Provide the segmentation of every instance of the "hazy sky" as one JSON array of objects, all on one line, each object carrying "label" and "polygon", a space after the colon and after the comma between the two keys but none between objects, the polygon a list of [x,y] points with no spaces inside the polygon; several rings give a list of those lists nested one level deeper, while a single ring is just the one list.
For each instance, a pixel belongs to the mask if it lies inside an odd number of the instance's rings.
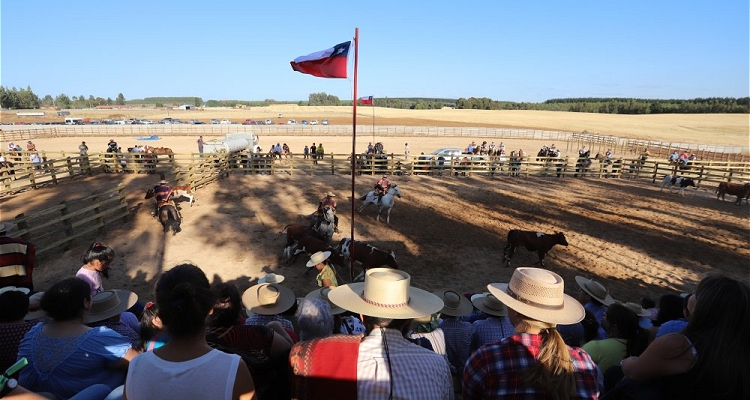
[{"label": "hazy sky", "polygon": [[749,14],[747,0],[571,1],[358,1],[171,1],[87,1],[3,0],[0,4],[0,84],[8,88],[30,86],[37,95],[115,97],[122,92],[126,99],[160,96],[196,96],[208,100],[230,99],[249,100],[307,100],[310,93],[324,92],[345,99],[352,99],[354,50],[350,54],[349,79],[324,79],[293,72],[288,61],[353,38],[356,26],[360,32],[358,96],[393,97],[487,97],[497,100],[538,102],[560,97],[622,97],[651,98],[744,97],[749,95]]}]

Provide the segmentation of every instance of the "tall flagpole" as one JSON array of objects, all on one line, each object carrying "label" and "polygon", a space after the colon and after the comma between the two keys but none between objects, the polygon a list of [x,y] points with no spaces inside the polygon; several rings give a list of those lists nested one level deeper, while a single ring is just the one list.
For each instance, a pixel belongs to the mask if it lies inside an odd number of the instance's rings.
[{"label": "tall flagpole", "polygon": [[371,141],[375,142],[375,116],[374,103],[374,99],[370,99],[372,100],[371,106],[373,115],[372,118],[372,134],[373,140]]},{"label": "tall flagpole", "polygon": [[[356,119],[357,115],[356,110],[357,99],[358,71],[358,51],[359,47],[358,32],[358,27],[356,27],[354,41],[355,48],[354,67],[354,88],[352,105],[353,103],[353,130],[352,141],[351,164],[351,214],[350,235],[351,241],[355,240],[354,230],[355,218],[355,187],[356,147],[356,134],[357,126]],[[355,262],[353,256],[350,259],[350,279],[354,281],[354,268]]]}]

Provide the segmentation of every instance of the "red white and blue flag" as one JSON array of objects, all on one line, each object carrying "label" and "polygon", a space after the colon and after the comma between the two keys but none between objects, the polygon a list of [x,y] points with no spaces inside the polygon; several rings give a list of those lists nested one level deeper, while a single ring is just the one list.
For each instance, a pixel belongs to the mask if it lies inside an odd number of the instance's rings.
[{"label": "red white and blue flag", "polygon": [[294,61],[290,62],[293,70],[306,74],[326,78],[347,78],[348,54],[351,44],[351,40],[343,43],[338,44],[331,48],[304,56],[297,57]]},{"label": "red white and blue flag", "polygon": [[365,96],[360,98],[360,103],[364,105],[373,105],[373,96]]}]

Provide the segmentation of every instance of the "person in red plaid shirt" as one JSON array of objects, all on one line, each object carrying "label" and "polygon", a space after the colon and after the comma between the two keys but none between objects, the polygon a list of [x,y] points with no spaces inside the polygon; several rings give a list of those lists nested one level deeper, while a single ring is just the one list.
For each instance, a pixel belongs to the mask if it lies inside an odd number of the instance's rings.
[{"label": "person in red plaid shirt", "polygon": [[516,334],[498,342],[481,347],[469,357],[463,373],[463,399],[597,399],[599,395],[597,380],[597,366],[583,349],[566,346],[556,328],[557,324],[572,324],[581,321],[585,314],[583,306],[572,297],[564,294],[564,281],[558,274],[541,268],[520,267],[515,270],[509,283],[494,283],[487,286],[489,291],[509,308],[509,316],[516,329]]}]

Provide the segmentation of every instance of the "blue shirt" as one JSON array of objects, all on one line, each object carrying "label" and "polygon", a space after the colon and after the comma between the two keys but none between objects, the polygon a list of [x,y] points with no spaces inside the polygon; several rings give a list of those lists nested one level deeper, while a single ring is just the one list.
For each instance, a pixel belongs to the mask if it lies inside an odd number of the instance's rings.
[{"label": "blue shirt", "polygon": [[113,389],[124,383],[126,371],[110,368],[124,356],[131,347],[130,343],[121,335],[106,327],[96,327],[80,335],[71,337],[47,337],[42,333],[43,323],[39,323],[26,334],[19,347],[18,358],[26,357],[30,363],[20,371],[19,384],[34,392],[50,392],[61,398],[66,399],[73,396],[85,388],[98,383],[104,384]]},{"label": "blue shirt", "polygon": [[486,319],[477,321],[473,323],[474,331],[472,339],[472,350],[478,349],[479,347],[502,340],[515,334],[515,328],[511,323],[508,317],[501,317],[488,315]]},{"label": "blue shirt", "polygon": [[680,332],[687,326],[688,320],[684,318],[682,318],[675,320],[671,320],[664,323],[658,328],[655,338],[658,338],[669,333],[673,333]]}]

